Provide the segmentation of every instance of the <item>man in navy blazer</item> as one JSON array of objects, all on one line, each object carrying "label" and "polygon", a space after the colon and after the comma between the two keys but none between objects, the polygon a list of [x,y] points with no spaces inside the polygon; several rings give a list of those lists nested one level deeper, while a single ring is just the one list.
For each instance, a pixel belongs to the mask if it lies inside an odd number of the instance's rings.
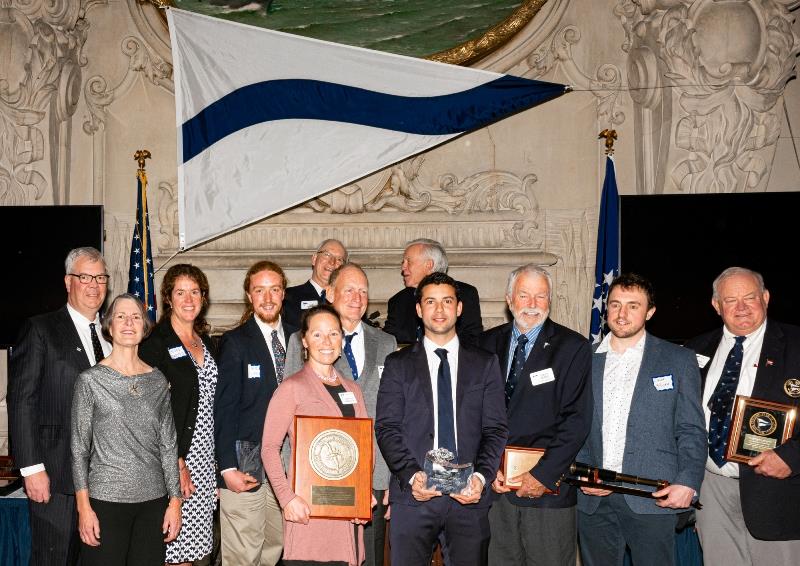
[{"label": "man in navy blazer", "polygon": [[618,494],[601,488],[581,488],[578,499],[578,523],[581,558],[584,566],[623,565],[626,544],[630,549],[633,564],[667,566],[675,563],[675,539],[676,513],[689,507],[700,490],[706,456],[706,435],[699,400],[699,372],[692,351],[656,338],[645,331],[645,324],[655,312],[654,292],[650,282],[636,274],[622,274],[611,283],[607,304],[607,319],[610,332],[596,348],[592,358],[592,376],[594,416],[589,436],[577,459],[590,465],[645,478],[667,480],[671,485],[652,494],[657,499]]},{"label": "man in navy blazer", "polygon": [[[490,497],[487,484],[494,480],[507,437],[507,429],[503,385],[496,356],[460,343],[455,328],[462,306],[455,281],[444,273],[434,273],[424,278],[417,287],[418,299],[417,312],[423,322],[425,334],[423,340],[388,356],[378,392],[376,432],[378,444],[392,474],[390,486],[391,520],[390,536],[391,563],[406,566],[429,566],[436,542],[441,542],[446,563],[462,566],[487,564],[489,533],[487,518]],[[474,471],[465,490],[448,496],[427,487],[423,470],[426,453],[435,448],[448,448],[460,463],[473,463]]]},{"label": "man in navy blazer", "polygon": [[[731,566],[759,564],[782,565],[797,564],[800,556],[800,426],[795,425],[794,434],[783,444],[755,455],[747,465],[724,460],[721,467],[708,455],[703,486],[703,509],[696,514],[705,560],[710,564],[725,564]],[[728,358],[737,340],[741,341],[741,368],[731,392],[735,394],[797,407],[800,400],[800,327],[781,323],[767,318],[767,308],[770,296],[759,273],[740,267],[732,267],[723,271],[713,283],[712,306],[723,320],[723,327],[690,340],[686,346],[696,351],[702,377],[704,408],[712,404],[708,402],[716,392]],[[711,420],[711,410],[706,408],[706,424]]]},{"label": "man in navy blazer", "polygon": [[510,446],[545,449],[544,455],[534,467],[512,481],[522,483],[516,492],[504,484],[506,479],[500,470],[491,488],[498,494],[489,512],[491,535],[489,557],[492,564],[528,563],[537,560],[542,564],[574,564],[576,560],[577,537],[576,524],[576,488],[561,482],[585,440],[592,422],[591,369],[591,352],[588,339],[549,319],[552,287],[551,275],[546,270],[533,263],[513,270],[508,279],[506,300],[514,320],[483,333],[479,345],[498,356],[501,370],[506,377],[506,396]]},{"label": "man in navy blazer", "polygon": [[251,463],[260,463],[260,446],[267,407],[274,391],[284,376],[286,339],[297,329],[282,322],[281,311],[287,278],[279,266],[269,261],[260,261],[253,265],[246,274],[244,284],[247,306],[239,326],[222,335],[218,355],[218,380],[215,399],[215,447],[218,466],[221,472],[220,507],[221,542],[223,562],[227,564],[263,566],[274,566],[280,558],[283,545],[282,512],[261,468],[260,478],[242,470],[245,458]]},{"label": "man in navy blazer", "polygon": [[282,317],[291,326],[299,328],[304,311],[316,305],[331,302],[331,298],[324,295],[331,273],[348,260],[348,252],[342,243],[335,239],[327,239],[319,244],[316,251],[311,257],[311,264],[312,270],[311,277],[305,283],[287,288],[285,294]]},{"label": "man in navy blazer", "polygon": [[16,466],[20,468],[29,502],[32,544],[30,565],[35,566],[58,566],[77,563],[79,546],[70,446],[70,427],[73,386],[79,374],[97,363],[111,351],[111,346],[98,331],[100,323],[99,313],[106,296],[108,280],[106,265],[100,252],[93,248],[85,247],[71,250],[66,259],[64,280],[67,292],[67,304],[58,310],[33,317],[23,325],[9,361],[8,406],[12,455]]}]

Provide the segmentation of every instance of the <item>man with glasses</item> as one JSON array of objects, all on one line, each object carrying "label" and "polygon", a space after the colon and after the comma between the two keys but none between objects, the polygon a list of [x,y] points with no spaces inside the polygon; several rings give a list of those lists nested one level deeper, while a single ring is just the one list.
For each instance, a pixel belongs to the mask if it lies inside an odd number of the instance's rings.
[{"label": "man with glasses", "polygon": [[330,298],[325,297],[325,290],[329,283],[331,273],[348,260],[348,253],[341,241],[334,239],[326,239],[318,246],[317,250],[311,257],[312,274],[310,279],[304,284],[286,288],[283,306],[283,317],[288,324],[299,328],[303,312],[308,309],[319,304],[330,303]]},{"label": "man with glasses", "polygon": [[109,278],[101,252],[90,247],[72,249],[66,257],[64,281],[67,293],[67,304],[56,311],[36,316],[25,322],[10,356],[8,393],[9,423],[12,453],[16,465],[20,468],[29,501],[32,541],[31,566],[55,566],[76,564],[79,546],[75,500],[70,455],[70,420],[73,386],[78,374],[94,365],[110,353],[111,345],[102,337],[98,313],[105,300]]}]

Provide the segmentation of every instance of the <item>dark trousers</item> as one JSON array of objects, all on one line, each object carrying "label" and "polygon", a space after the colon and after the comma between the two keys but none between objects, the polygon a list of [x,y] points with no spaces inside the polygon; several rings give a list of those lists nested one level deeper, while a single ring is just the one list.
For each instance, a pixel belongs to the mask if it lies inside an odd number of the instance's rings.
[{"label": "dark trousers", "polygon": [[98,518],[100,529],[100,546],[94,547],[82,543],[81,556],[81,566],[163,566],[166,555],[166,549],[162,527],[164,516],[168,501],[166,496],[158,499],[137,503],[122,503],[102,501],[90,498],[91,506]]},{"label": "dark trousers", "polygon": [[383,504],[384,490],[373,490],[373,494],[378,504],[372,509],[372,521],[366,525],[364,529],[365,561],[365,566],[383,566],[384,562],[384,553],[386,526],[386,521],[384,517],[387,508]]},{"label": "dark trousers", "polygon": [[630,549],[633,566],[671,566],[675,564],[675,536],[676,514],[639,514],[632,511],[621,494],[612,494],[603,498],[593,515],[578,511],[578,528],[581,559],[583,566],[623,566],[626,544]]},{"label": "dark trousers", "polygon": [[413,566],[430,566],[436,542],[441,542],[444,562],[450,566],[486,566],[488,562],[488,550],[490,533],[488,519],[488,508],[460,504],[446,494],[415,506],[397,503],[392,505],[390,534],[391,560],[392,565]]},{"label": "dark trousers", "polygon": [[77,529],[77,515],[75,499],[74,495],[51,492],[49,503],[37,503],[29,500],[30,521],[32,542],[30,566],[74,566],[78,561],[80,542]]}]

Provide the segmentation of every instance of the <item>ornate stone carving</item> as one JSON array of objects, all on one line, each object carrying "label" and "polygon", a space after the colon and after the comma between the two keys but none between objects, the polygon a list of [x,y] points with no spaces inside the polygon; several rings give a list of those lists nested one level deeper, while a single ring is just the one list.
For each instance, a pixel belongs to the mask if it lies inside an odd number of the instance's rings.
[{"label": "ornate stone carving", "polygon": [[159,237],[158,242],[159,249],[165,249],[176,246],[179,236],[177,189],[176,183],[163,181],[158,184],[158,189],[159,193],[157,215]]},{"label": "ornate stone carving", "polygon": [[[0,33],[11,52],[3,55],[0,89],[0,204],[29,204],[43,200],[48,203],[65,204],[69,202],[69,150],[72,116],[78,103],[81,83],[81,67],[88,63],[82,52],[89,25],[85,17],[86,9],[97,2],[61,0],[26,0],[10,5],[5,1],[0,9]],[[44,159],[49,152],[49,161]]]},{"label": "ornate stone carving", "polygon": [[800,43],[793,33],[791,18],[784,2],[773,0],[743,0],[720,2],[709,0],[622,0],[614,11],[622,20],[628,38],[622,48],[627,50],[631,95],[636,105],[636,130],[643,143],[637,143],[638,192],[657,193],[672,189],[688,192],[740,192],[765,190],[781,124],[776,108],[786,82],[792,77]]},{"label": "ornate stone carving", "polygon": [[618,67],[609,63],[599,65],[593,78],[584,72],[573,58],[572,47],[580,41],[581,35],[579,28],[573,25],[568,25],[556,32],[549,41],[544,43],[527,57],[533,76],[541,77],[559,67],[566,75],[575,89],[590,90],[597,99],[598,123],[608,127],[625,122],[625,115],[618,107],[622,73]]}]

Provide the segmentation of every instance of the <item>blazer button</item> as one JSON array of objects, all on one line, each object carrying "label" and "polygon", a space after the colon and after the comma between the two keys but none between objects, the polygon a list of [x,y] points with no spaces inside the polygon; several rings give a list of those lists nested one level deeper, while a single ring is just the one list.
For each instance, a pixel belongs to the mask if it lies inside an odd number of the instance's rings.
[{"label": "blazer button", "polygon": [[432,439],[434,438],[434,434],[429,434],[429,438]]}]

